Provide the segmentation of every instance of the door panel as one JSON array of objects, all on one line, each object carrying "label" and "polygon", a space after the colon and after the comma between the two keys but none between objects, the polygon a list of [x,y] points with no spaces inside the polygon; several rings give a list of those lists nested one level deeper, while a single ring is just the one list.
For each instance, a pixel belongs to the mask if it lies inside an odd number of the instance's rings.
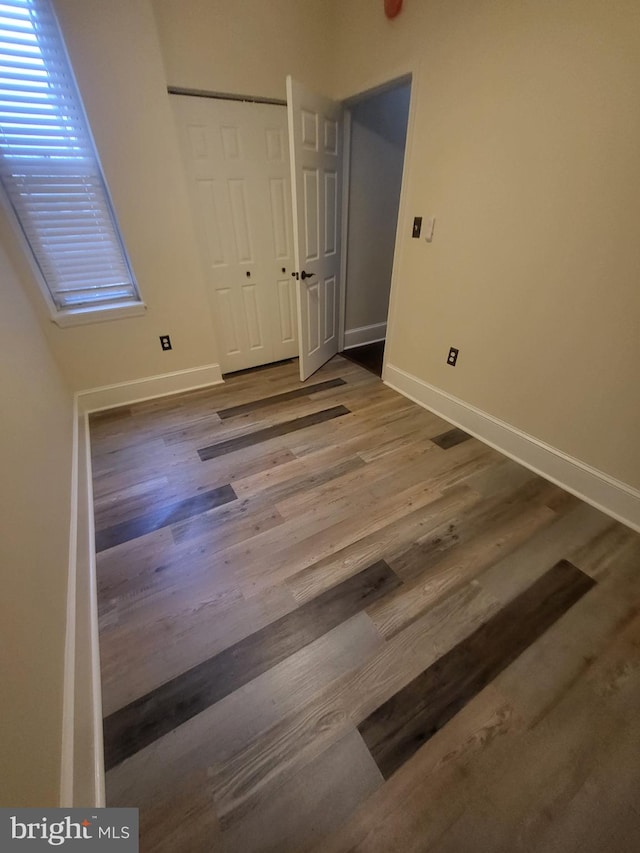
[{"label": "door panel", "polygon": [[296,297],[292,281],[289,279],[283,279],[278,282],[279,288],[279,303],[278,307],[279,311],[278,315],[279,321],[280,337],[283,344],[294,340],[296,335],[296,307],[295,303]]},{"label": "door panel", "polygon": [[288,150],[286,132],[282,126],[277,128],[268,128],[265,130],[266,150],[267,159],[273,161],[278,161],[288,166]]},{"label": "door panel", "polygon": [[270,179],[270,191],[273,237],[274,256],[279,260],[288,262],[291,257],[291,247],[289,239],[290,230],[289,226],[290,218],[290,192],[288,182],[280,178]]},{"label": "door panel", "polygon": [[245,181],[234,179],[228,181],[228,191],[231,208],[237,259],[240,263],[250,263],[254,261],[252,246]]},{"label": "door panel", "polygon": [[298,355],[297,326],[295,322],[295,283],[291,277],[293,266],[293,248],[289,156],[286,109],[279,106],[172,95],[171,100],[178,129],[197,235],[206,275],[208,294],[220,349],[220,362],[224,373]]},{"label": "door panel", "polygon": [[325,281],[325,315],[324,338],[325,345],[336,336],[337,332],[336,323],[337,319],[336,302],[336,278],[333,276]]},{"label": "door panel", "polygon": [[240,150],[239,129],[236,127],[221,127],[221,134],[224,156],[227,161],[232,160],[240,160],[241,158]]},{"label": "door panel", "polygon": [[338,200],[337,188],[338,180],[337,173],[328,171],[324,174],[325,184],[325,256],[328,257],[336,253],[337,246],[338,208],[337,210]]},{"label": "door panel", "polygon": [[300,275],[304,269],[305,277],[298,280],[298,327],[300,343],[300,375],[303,381],[338,351],[338,321],[341,262],[341,158],[342,112],[340,105],[314,93],[287,77],[287,90],[292,187],[295,266]]},{"label": "door panel", "polygon": [[217,306],[219,311],[219,315],[225,330],[225,351],[232,355],[240,353],[240,336],[238,332],[238,323],[234,311],[233,301],[230,288],[219,288],[217,291]]},{"label": "door panel", "polygon": [[309,355],[313,355],[319,350],[320,342],[320,327],[321,319],[319,286],[317,282],[306,286],[307,303],[308,311],[308,322],[307,326],[308,332],[308,342],[307,351]]},{"label": "door panel", "polygon": [[230,261],[225,256],[223,244],[223,237],[220,226],[221,218],[218,212],[221,206],[218,196],[220,192],[218,182],[207,180],[197,182],[197,188],[199,207],[203,217],[203,230],[206,236],[209,263],[213,266],[223,266]]},{"label": "door panel", "polygon": [[260,311],[258,301],[258,296],[255,283],[250,285],[243,285],[242,290],[243,294],[244,314],[247,322],[250,350],[258,350],[264,347],[264,338],[261,323]]},{"label": "door panel", "polygon": [[320,202],[318,188],[318,171],[314,169],[303,169],[303,183],[304,227],[304,252],[302,260],[307,263],[318,259],[319,232],[319,208]]}]

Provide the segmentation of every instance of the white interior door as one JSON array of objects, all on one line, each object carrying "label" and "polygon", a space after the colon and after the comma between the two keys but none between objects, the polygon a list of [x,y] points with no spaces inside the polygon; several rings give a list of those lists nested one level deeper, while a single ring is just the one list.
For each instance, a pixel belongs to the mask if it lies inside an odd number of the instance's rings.
[{"label": "white interior door", "polygon": [[177,124],[188,181],[188,188],[206,277],[211,308],[220,346],[220,359],[223,373],[298,356],[295,282],[292,278],[293,254],[289,153],[286,108],[277,105],[172,95],[171,100]]},{"label": "white interior door", "polygon": [[338,351],[341,258],[342,150],[342,105],[312,92],[289,76],[287,80],[287,90],[293,217],[295,265],[298,276],[298,327],[301,379],[305,380]]}]

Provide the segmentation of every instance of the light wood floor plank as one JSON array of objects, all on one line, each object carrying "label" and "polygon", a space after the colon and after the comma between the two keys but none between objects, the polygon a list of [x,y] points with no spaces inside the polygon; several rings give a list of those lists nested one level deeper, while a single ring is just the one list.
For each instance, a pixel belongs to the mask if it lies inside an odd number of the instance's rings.
[{"label": "light wood floor plank", "polygon": [[382,634],[389,638],[444,596],[477,576],[479,572],[496,561],[498,557],[515,548],[553,520],[553,513],[545,506],[533,512],[520,515],[496,526],[493,530],[477,537],[466,547],[461,550],[455,549],[420,576],[411,584],[403,587],[369,610],[372,619]]},{"label": "light wood floor plank", "polygon": [[241,851],[248,853],[293,853],[306,849],[317,840],[325,837],[350,816],[357,806],[383,784],[383,779],[357,732],[351,731],[314,760],[287,779],[279,789],[277,797],[268,796],[261,802],[257,802],[245,820],[233,823],[222,832],[221,850],[230,853]]},{"label": "light wood floor plank", "polygon": [[379,556],[397,565],[396,554],[404,549],[408,541],[417,541],[443,525],[448,528],[455,525],[456,519],[478,500],[478,495],[463,485],[450,490],[443,496],[379,528],[311,565],[286,580],[286,584],[292,591],[297,601],[301,603],[309,600],[371,562]]}]

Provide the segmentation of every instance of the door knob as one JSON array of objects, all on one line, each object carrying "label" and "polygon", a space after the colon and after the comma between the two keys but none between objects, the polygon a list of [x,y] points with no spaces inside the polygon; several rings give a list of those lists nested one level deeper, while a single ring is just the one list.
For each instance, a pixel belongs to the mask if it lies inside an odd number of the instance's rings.
[{"label": "door knob", "polygon": [[303,281],[307,278],[314,276],[314,273],[307,273],[307,272],[303,270],[300,275],[300,276]]}]

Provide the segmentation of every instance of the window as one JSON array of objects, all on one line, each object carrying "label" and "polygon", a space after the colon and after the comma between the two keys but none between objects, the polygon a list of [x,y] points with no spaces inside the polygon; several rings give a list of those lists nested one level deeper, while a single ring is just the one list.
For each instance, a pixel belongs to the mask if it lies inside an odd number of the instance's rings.
[{"label": "window", "polygon": [[119,232],[78,90],[50,0],[0,0],[0,182],[48,292],[54,318],[107,319],[106,309],[117,309],[117,314],[126,313],[129,306],[143,307]]}]

